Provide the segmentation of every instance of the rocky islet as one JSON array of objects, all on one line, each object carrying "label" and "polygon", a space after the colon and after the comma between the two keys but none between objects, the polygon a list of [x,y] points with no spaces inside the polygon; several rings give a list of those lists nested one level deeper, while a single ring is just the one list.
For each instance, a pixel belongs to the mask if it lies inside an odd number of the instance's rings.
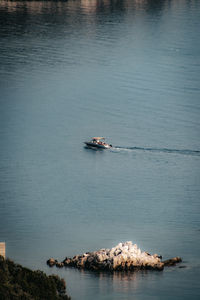
[{"label": "rocky islet", "polygon": [[72,258],[67,257],[61,262],[59,262],[53,258],[50,258],[46,263],[51,267],[55,265],[59,268],[66,267],[72,267],[97,271],[124,271],[142,269],[163,270],[165,266],[171,266],[182,261],[181,257],[177,257],[162,261],[162,257],[157,254],[152,255],[147,252],[142,252],[140,248],[135,244],[130,241],[124,243],[120,243],[116,246],[110,249],[106,249],[104,248],[97,251],[87,252],[81,255],[77,255]]}]

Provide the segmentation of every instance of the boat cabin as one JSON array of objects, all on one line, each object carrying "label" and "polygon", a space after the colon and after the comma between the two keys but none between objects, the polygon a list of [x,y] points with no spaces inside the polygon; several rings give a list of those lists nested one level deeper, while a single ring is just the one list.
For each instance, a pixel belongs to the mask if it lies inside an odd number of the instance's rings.
[{"label": "boat cabin", "polygon": [[93,143],[101,144],[103,144],[101,145],[106,144],[102,141],[106,139],[103,137],[93,137],[92,140]]}]

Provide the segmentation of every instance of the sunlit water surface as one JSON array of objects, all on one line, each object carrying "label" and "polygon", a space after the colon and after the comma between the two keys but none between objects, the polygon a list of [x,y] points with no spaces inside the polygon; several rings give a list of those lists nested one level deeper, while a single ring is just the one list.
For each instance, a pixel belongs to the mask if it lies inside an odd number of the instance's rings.
[{"label": "sunlit water surface", "polygon": [[[66,279],[69,294],[75,299],[122,299],[126,300],[165,299],[199,299],[200,259],[200,209],[199,205],[200,185],[200,117],[200,42],[199,35],[200,1],[173,0],[109,1],[92,0],[72,1],[0,1],[0,158],[1,189],[0,194],[0,240],[7,242],[7,256],[28,267],[58,274]],[[180,255],[183,259],[182,267],[169,268],[162,272],[142,272],[123,274],[101,274],[70,269],[48,269],[45,263],[48,258],[52,256],[60,260],[87,251],[110,247],[130,239],[143,250],[161,254],[166,258]],[[95,135],[105,136],[113,146],[113,150],[99,151],[84,148],[83,142]]]}]

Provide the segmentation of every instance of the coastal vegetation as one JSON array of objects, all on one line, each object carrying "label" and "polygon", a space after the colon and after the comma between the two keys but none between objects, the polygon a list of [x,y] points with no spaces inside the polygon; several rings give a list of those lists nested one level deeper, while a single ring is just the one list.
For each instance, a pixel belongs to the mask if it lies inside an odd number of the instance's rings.
[{"label": "coastal vegetation", "polygon": [[66,295],[66,285],[64,280],[55,275],[47,276],[44,272],[37,270],[38,271],[33,271],[20,265],[15,263],[9,259],[5,259],[0,255],[0,299],[13,300],[17,299],[32,300],[38,299],[49,300],[67,300],[72,299]]}]

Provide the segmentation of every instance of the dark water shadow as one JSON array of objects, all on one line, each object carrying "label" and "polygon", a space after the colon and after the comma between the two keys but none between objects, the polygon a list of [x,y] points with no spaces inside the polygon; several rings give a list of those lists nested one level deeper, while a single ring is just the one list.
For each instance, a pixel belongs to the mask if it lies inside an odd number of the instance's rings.
[{"label": "dark water shadow", "polygon": [[107,149],[99,148],[87,146],[84,146],[84,149],[88,151],[102,152],[105,150],[109,150]]}]

